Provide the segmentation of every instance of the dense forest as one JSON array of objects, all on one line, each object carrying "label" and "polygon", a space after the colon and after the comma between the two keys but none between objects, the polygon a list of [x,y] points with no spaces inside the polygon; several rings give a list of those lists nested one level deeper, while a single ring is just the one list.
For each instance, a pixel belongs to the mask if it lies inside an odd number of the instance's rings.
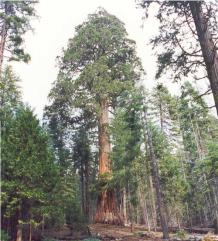
[{"label": "dense forest", "polygon": [[[31,20],[41,14],[36,12],[36,1],[0,1],[0,80],[1,160],[1,241],[62,240],[78,240],[76,233],[88,240],[113,240],[113,233],[118,226],[120,230],[126,226],[135,239],[125,238],[118,240],[157,240],[156,234],[163,233],[159,238],[177,240],[188,240],[188,233],[197,232],[205,234],[208,232],[218,234],[218,120],[215,112],[218,112],[218,57],[217,53],[218,27],[218,6],[217,1],[160,1],[154,2],[143,0],[136,2],[135,6],[143,9],[148,19],[153,5],[158,9],[156,18],[159,22],[159,32],[149,43],[153,47],[157,62],[156,80],[153,89],[147,89],[145,80],[146,72],[137,53],[136,42],[129,38],[123,22],[102,8],[87,16],[86,20],[78,26],[57,60],[59,71],[48,96],[49,102],[44,108],[43,120],[39,120],[31,107],[22,101],[22,91],[19,86],[20,78],[15,73],[10,61],[29,61],[31,56],[25,50],[25,33],[32,29]],[[93,235],[98,226],[111,231],[111,237],[102,238],[99,234]],[[180,90],[177,95],[167,87],[169,82],[179,82]],[[208,80],[208,89],[203,93],[197,88],[204,80]],[[218,236],[204,237],[205,241],[214,241]],[[64,231],[71,231],[67,238],[60,237]],[[208,95],[213,96],[214,104],[209,104]]]}]

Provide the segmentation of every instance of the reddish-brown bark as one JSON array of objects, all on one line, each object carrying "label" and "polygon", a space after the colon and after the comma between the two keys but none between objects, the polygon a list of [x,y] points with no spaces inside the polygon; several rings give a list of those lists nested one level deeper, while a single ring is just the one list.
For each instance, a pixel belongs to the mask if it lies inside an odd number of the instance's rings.
[{"label": "reddish-brown bark", "polygon": [[99,172],[100,174],[109,173],[111,172],[109,155],[110,149],[110,145],[108,131],[109,118],[108,113],[108,105],[107,100],[102,100],[100,106],[99,126]]},{"label": "reddish-brown bark", "polygon": [[111,190],[106,190],[100,193],[97,203],[97,210],[95,218],[95,222],[98,223],[105,223],[109,224],[122,225],[123,223],[123,221],[118,211],[116,202],[115,193],[113,189]]},{"label": "reddish-brown bark", "polygon": [[[110,166],[111,162],[109,157],[110,147],[109,137],[108,130],[109,119],[108,112],[108,102],[106,99],[102,100],[100,104],[99,127],[99,175],[101,176],[105,174],[106,178],[107,174],[111,174],[111,168]],[[95,217],[95,222],[100,223],[106,223],[111,224],[122,225],[123,223],[122,219],[119,213],[116,202],[115,191],[112,189],[108,190],[105,190],[100,193],[97,202],[97,209]],[[107,175],[110,176],[112,175]]]}]

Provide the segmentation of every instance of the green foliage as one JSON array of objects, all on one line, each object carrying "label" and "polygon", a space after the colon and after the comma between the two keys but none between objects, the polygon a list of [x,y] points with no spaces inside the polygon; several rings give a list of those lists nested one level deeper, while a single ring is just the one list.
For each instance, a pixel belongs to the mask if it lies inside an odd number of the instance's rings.
[{"label": "green foliage", "polygon": [[19,79],[13,72],[12,67],[8,66],[6,66],[3,70],[0,77],[0,101],[1,105],[0,114],[0,118],[2,131],[4,130],[6,123],[10,121],[10,119],[13,115],[14,111],[17,108],[21,105],[21,94],[20,89],[18,84],[20,80]]},{"label": "green foliage", "polygon": [[182,93],[179,102],[178,113],[185,154],[182,158],[184,174],[188,183],[187,193],[184,200],[188,203],[193,213],[201,212],[202,208],[206,205],[205,195],[213,195],[212,190],[216,183],[213,182],[217,178],[216,171],[217,167],[212,160],[216,160],[217,122],[208,112],[207,103],[198,95],[200,95],[189,82],[185,82],[182,88]]},{"label": "green foliage", "polygon": [[84,222],[84,218],[81,210],[80,197],[79,183],[79,179],[74,170],[68,169],[68,174],[63,176],[59,173],[56,185],[53,190],[53,194],[49,197],[47,206],[44,211],[45,215],[46,213],[45,220],[46,224],[50,227],[61,227],[65,224],[82,223]]},{"label": "green foliage", "polygon": [[119,165],[123,166],[125,162],[127,166],[139,156],[140,156],[140,149],[142,133],[141,131],[142,127],[140,120],[140,112],[142,108],[142,98],[140,94],[139,94],[137,90],[128,91],[124,92],[123,96],[120,97],[120,105],[117,109],[115,113],[115,117],[112,124],[111,129],[111,133],[113,137],[113,141],[114,147],[112,152],[111,157],[115,166],[114,167],[115,171],[119,166]]},{"label": "green foliage", "polygon": [[153,144],[154,149],[157,160],[158,158],[158,163],[160,179],[162,190],[164,196],[164,200],[168,206],[170,206],[173,211],[176,215],[181,217],[183,212],[183,201],[185,196],[187,192],[187,184],[183,174],[181,171],[182,167],[181,163],[178,157],[171,151],[171,147],[168,140],[165,135],[160,128],[151,125],[151,129]]},{"label": "green foliage", "polygon": [[175,237],[176,237],[183,240],[187,238],[187,232],[184,230],[181,229],[175,233]]},{"label": "green foliage", "polygon": [[85,113],[92,113],[89,119],[94,121],[98,115],[100,107],[100,101],[106,98],[110,105],[115,105],[117,97],[125,90],[132,86],[134,81],[139,79],[141,71],[141,65],[136,55],[134,41],[127,39],[127,34],[122,22],[114,16],[109,14],[105,10],[101,9],[95,14],[89,15],[88,20],[76,28],[76,33],[73,39],[69,39],[68,48],[64,51],[63,56],[60,60],[60,71],[59,78],[54,88],[51,93],[51,97],[55,100],[58,95],[60,96],[60,88],[62,93],[65,93],[66,104],[68,104],[72,107],[81,109],[80,110],[77,115],[81,116]]},{"label": "green foliage", "polygon": [[[114,16],[102,9],[98,9],[97,13],[89,15],[86,21],[76,28],[75,36],[69,40],[68,47],[64,50],[63,55],[59,60],[60,71],[56,82],[49,95],[51,103],[45,110],[45,120],[52,137],[52,143],[55,149],[56,157],[61,160],[60,165],[64,171],[68,171],[68,167],[72,164],[80,176],[81,188],[78,194],[82,201],[84,189],[88,190],[92,190],[92,197],[96,197],[97,192],[103,188],[109,188],[114,186],[114,177],[101,178],[96,182],[97,165],[94,161],[94,156],[98,154],[96,150],[98,145],[97,135],[96,131],[98,126],[101,103],[106,100],[109,107],[115,109],[119,98],[125,91],[132,88],[134,84],[140,77],[142,70],[140,62],[136,55],[135,46],[135,42],[127,38],[127,33],[122,22]],[[92,181],[92,186],[87,188],[89,180]],[[61,165],[67,160],[72,160],[66,165]],[[71,150],[69,146],[73,147]]]},{"label": "green foliage", "polygon": [[117,180],[116,177],[112,176],[112,174],[108,172],[106,172],[102,174],[99,174],[97,179],[90,185],[90,190],[93,196],[93,197],[97,195],[103,191],[113,189],[116,185]]},{"label": "green foliage", "polygon": [[5,219],[9,219],[14,217],[18,211],[21,213],[20,218],[17,222],[24,223],[31,223],[37,226],[41,220],[38,219],[48,205],[52,205],[50,199],[54,198],[53,191],[58,180],[58,170],[55,164],[48,141],[48,137],[30,108],[25,106],[18,108],[5,127],[2,133],[2,181],[1,185],[2,191],[2,214]]},{"label": "green foliage", "polygon": [[164,85],[159,83],[157,86],[152,89],[151,97],[149,98],[151,103],[152,104],[149,104],[150,109],[149,110],[149,114],[152,115],[152,118],[157,124],[161,129],[164,134],[168,139],[170,144],[175,147],[175,140],[178,136],[179,132],[178,123],[178,108],[177,110],[178,105],[176,97],[171,95],[169,91]]},{"label": "green foliage", "polygon": [[208,179],[214,178],[218,176],[218,142],[214,142],[210,141],[207,146],[208,148],[208,153],[204,159],[200,160],[197,164],[196,169],[196,173],[201,174],[199,173],[203,173],[207,175],[208,177]]},{"label": "green foliage", "polygon": [[30,55],[24,52],[24,35],[28,30],[32,29],[30,23],[30,19],[35,16],[35,3],[30,1],[0,1],[0,10],[1,28],[6,30],[6,34],[5,45],[5,50],[9,51],[10,60],[17,61],[21,61],[28,62],[30,59]]},{"label": "green foliage", "polygon": [[[141,111],[143,107],[142,102],[142,97],[140,93],[137,89],[131,89],[133,90],[125,91],[119,99],[119,106],[116,110],[114,118],[112,124],[110,128],[110,132],[112,136],[112,140],[113,148],[111,154],[111,158],[113,166],[113,177],[112,181],[114,185],[121,189],[128,187],[129,192],[131,192],[131,196],[128,201],[130,202],[133,207],[137,207],[138,200],[137,197],[137,188],[139,184],[138,182],[141,175],[143,171],[143,161],[141,149],[142,139],[142,123],[140,119]],[[129,214],[133,216],[133,213]]]},{"label": "green foliage", "polygon": [[6,241],[10,240],[10,236],[3,230],[1,228],[1,235],[0,233],[1,236],[0,237],[2,241]]},{"label": "green foliage", "polygon": [[[205,71],[205,64],[202,60],[202,55],[200,43],[198,38],[196,38],[196,29],[191,12],[189,2],[179,1],[164,1],[166,2],[156,1],[156,6],[157,12],[156,17],[159,22],[159,30],[156,36],[149,40],[156,52],[158,66],[156,74],[156,78],[160,78],[164,74],[172,75],[171,76],[173,80],[183,80],[191,76],[197,79],[203,76],[202,72]],[[216,29],[217,21],[217,5],[216,1],[207,2],[200,2],[203,10],[203,14],[208,21],[207,27],[212,36],[212,40],[216,43],[217,33]],[[148,14],[150,7],[153,3],[146,0],[139,0],[140,4]]]},{"label": "green foliage", "polygon": [[[90,197],[84,197],[85,192],[95,200],[99,192],[116,188],[119,202],[122,206],[125,198],[121,196],[124,189],[129,219],[131,221],[141,218],[140,213],[155,220],[157,200],[152,197],[154,183],[149,152],[151,147],[146,137],[146,130],[150,131],[155,158],[157,162],[161,190],[168,214],[174,225],[177,220],[186,221],[188,217],[197,219],[206,205],[213,211],[214,206],[210,205],[216,197],[218,169],[218,143],[217,120],[210,115],[206,104],[195,89],[189,82],[185,82],[181,90],[181,96],[177,98],[171,95],[165,85],[159,84],[154,88],[145,106],[144,93],[133,86],[139,80],[143,72],[140,62],[136,55],[134,41],[128,39],[124,25],[119,19],[100,8],[95,14],[89,15],[87,20],[76,28],[75,36],[70,40],[59,61],[60,71],[57,79],[49,95],[51,105],[45,107],[43,128],[30,108],[22,104],[18,84],[19,79],[14,74],[11,67],[6,67],[1,76],[0,88],[1,106],[0,114],[2,126],[1,132],[2,160],[2,193],[1,197],[3,218],[7,220],[19,218],[17,224],[31,224],[36,227],[44,222],[46,227],[61,227],[65,224],[76,224],[79,228],[87,222],[84,212],[84,200]],[[29,26],[29,16],[34,15],[34,9],[24,1],[20,3],[11,3],[7,1],[0,4],[0,8],[7,3],[13,8],[17,8],[9,17],[1,13],[2,18],[11,23],[16,33],[10,32],[13,52],[12,57],[25,61],[21,35],[25,33]],[[98,148],[97,131],[102,101],[107,101],[109,110],[113,112],[108,132],[112,146],[110,157],[113,171],[97,176],[97,168]],[[181,69],[184,75],[188,74],[183,63],[186,59],[172,48],[159,55],[159,77],[177,57],[176,71]],[[164,7],[173,10],[179,6],[183,8],[185,3],[163,3]],[[187,236],[181,229],[175,236],[183,239]],[[166,40],[157,38],[152,42],[156,45]],[[7,234],[2,232],[2,240],[8,240]],[[22,20],[23,16],[19,11],[26,6],[23,13],[26,19]],[[167,40],[173,37],[171,33],[166,36]],[[160,9],[158,18],[163,19]],[[188,208],[192,211],[185,216]],[[145,121],[145,108],[148,113]],[[213,214],[205,214],[213,218]]]},{"label": "green foliage", "polygon": [[11,109],[15,107],[20,102],[21,98],[21,92],[18,85],[19,81],[20,81],[18,77],[14,74],[11,66],[6,66],[1,75],[0,87],[0,93],[1,105],[5,107],[11,108]]},{"label": "green foliage", "polygon": [[182,130],[185,150],[190,153],[190,159],[194,160],[199,157],[198,156],[198,149],[200,145],[202,145],[198,139],[197,141],[196,134],[197,136],[196,131],[200,131],[200,135],[204,138],[207,131],[206,129],[208,125],[208,112],[206,108],[206,103],[201,99],[203,98],[198,98],[199,94],[198,92],[194,90],[193,86],[188,82],[186,82],[183,86],[182,90],[182,94],[180,99],[180,103],[179,110],[181,130]]}]

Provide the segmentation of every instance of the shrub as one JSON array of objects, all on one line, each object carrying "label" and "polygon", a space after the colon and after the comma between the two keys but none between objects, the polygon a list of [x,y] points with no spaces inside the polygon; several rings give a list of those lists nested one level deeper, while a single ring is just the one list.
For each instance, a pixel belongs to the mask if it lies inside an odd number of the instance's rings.
[{"label": "shrub", "polygon": [[187,235],[186,231],[181,229],[182,230],[177,231],[175,235],[175,236],[180,239],[184,239],[188,236]]}]

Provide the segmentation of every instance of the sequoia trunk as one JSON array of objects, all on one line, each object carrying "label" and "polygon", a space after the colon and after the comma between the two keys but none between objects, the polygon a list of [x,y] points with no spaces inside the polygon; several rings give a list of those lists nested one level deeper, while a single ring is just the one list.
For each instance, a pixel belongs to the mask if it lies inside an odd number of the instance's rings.
[{"label": "sequoia trunk", "polygon": [[[109,159],[110,146],[108,130],[109,121],[108,110],[108,101],[104,99],[105,100],[101,100],[100,104],[99,127],[99,131],[98,129],[99,135],[99,172],[100,178],[105,175],[106,181],[109,181],[106,179],[109,179],[111,175],[110,158]],[[120,225],[123,224],[122,218],[120,217],[117,206],[116,201],[115,193],[113,189],[106,189],[108,190],[104,190],[99,194],[97,202],[97,209],[95,217],[95,222],[100,223],[104,223]]]},{"label": "sequoia trunk", "polygon": [[206,68],[212,91],[214,99],[217,112],[218,114],[218,56],[215,44],[213,41],[212,36],[208,29],[208,20],[204,17],[202,9],[201,2],[196,1],[190,1],[190,7],[192,15],[195,25],[202,52],[205,64],[206,64]]}]

